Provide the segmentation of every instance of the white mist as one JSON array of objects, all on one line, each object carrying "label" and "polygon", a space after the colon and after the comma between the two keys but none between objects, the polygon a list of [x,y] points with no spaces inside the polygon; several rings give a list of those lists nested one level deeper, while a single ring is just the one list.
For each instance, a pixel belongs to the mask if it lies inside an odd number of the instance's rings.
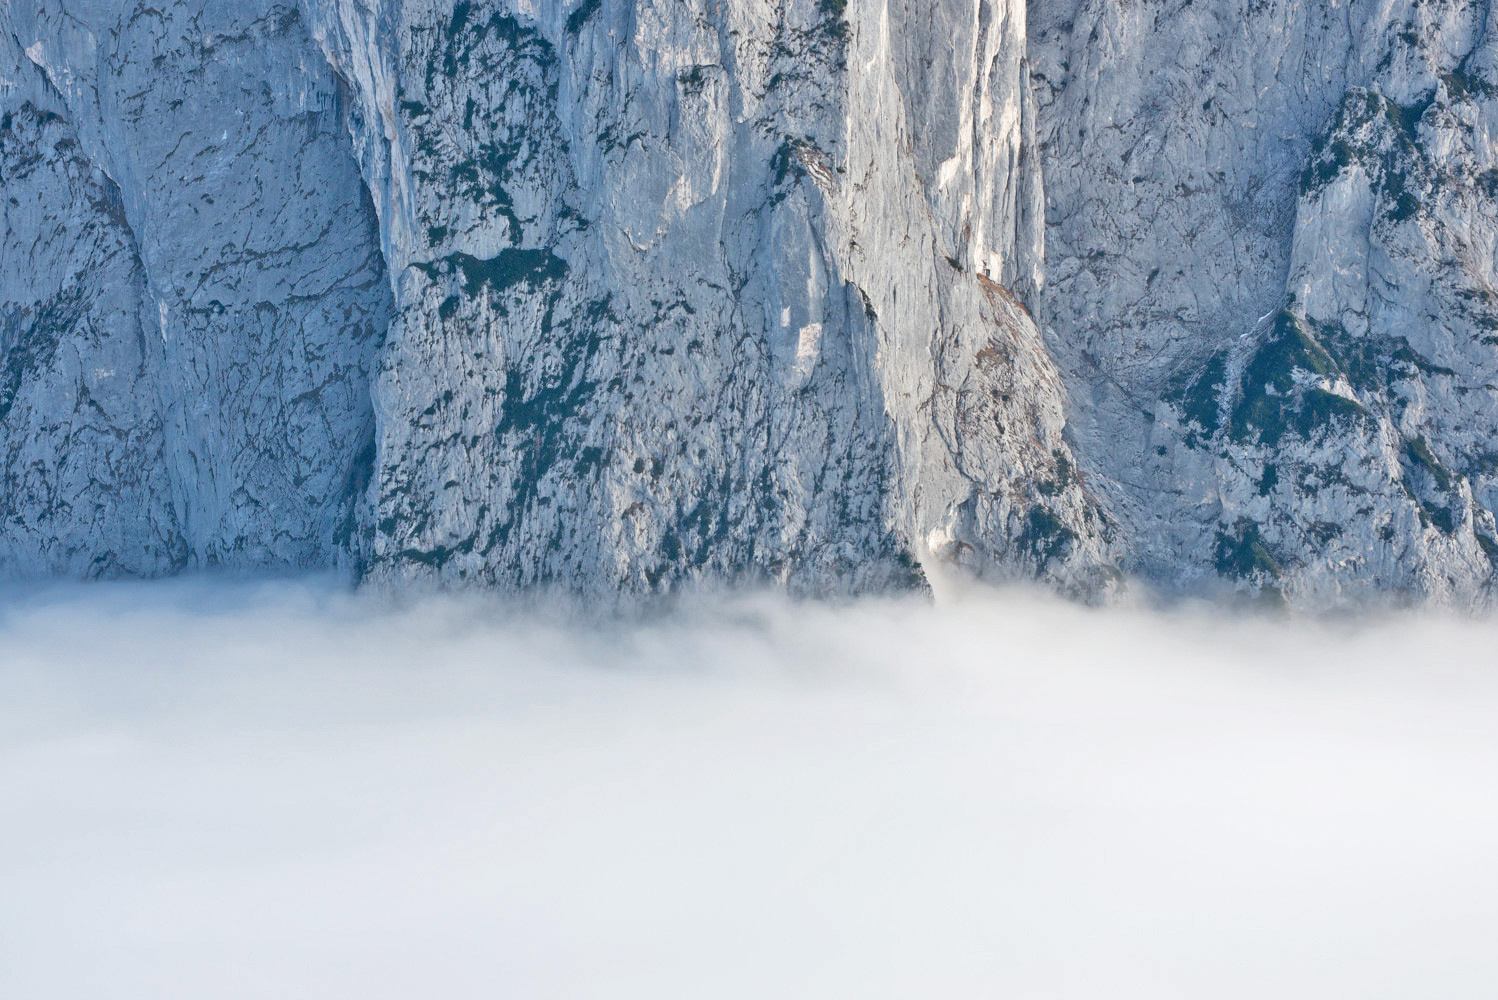
[{"label": "white mist", "polygon": [[572,628],[453,598],[393,607],[300,584],[64,588],[4,602],[0,628],[0,996],[19,998],[424,998],[1041,998],[1488,997],[1498,979],[1498,670],[1494,624],[1418,618],[1340,627],[1080,609],[1025,595],[969,596],[942,606],[878,601],[837,609],[757,598],[703,605],[645,625]]}]

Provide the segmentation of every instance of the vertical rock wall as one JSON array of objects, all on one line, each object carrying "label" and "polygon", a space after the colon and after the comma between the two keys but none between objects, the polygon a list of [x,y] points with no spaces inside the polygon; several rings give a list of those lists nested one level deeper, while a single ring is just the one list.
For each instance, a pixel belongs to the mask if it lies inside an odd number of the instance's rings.
[{"label": "vertical rock wall", "polygon": [[1490,5],[1486,0],[1329,4],[1302,1],[1117,4],[1032,2],[1031,58],[1037,89],[1048,220],[1044,326],[1069,385],[1076,438],[1108,494],[1133,571],[1186,591],[1225,586],[1322,607],[1387,594],[1468,606],[1490,600],[1494,568],[1494,393],[1498,391],[1498,342],[1492,338],[1494,202],[1487,185],[1496,115]]},{"label": "vertical rock wall", "polygon": [[816,593],[913,586],[935,571],[1036,579],[1089,597],[1105,592],[1120,569],[1181,592],[1243,591],[1319,608],[1384,594],[1468,606],[1489,601],[1498,544],[1498,187],[1493,138],[1498,96],[1488,0],[1317,4],[1302,0],[929,0],[249,0],[39,0],[0,7],[0,433],[0,570],[11,575],[151,575],[210,565],[244,570],[335,567],[371,579],[645,594],[688,583],[761,580]]}]

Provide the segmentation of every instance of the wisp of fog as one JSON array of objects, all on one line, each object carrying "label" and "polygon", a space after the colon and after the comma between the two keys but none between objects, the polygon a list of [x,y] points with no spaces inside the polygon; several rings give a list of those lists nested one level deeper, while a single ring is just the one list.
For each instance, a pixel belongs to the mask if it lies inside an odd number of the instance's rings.
[{"label": "wisp of fog", "polygon": [[307,583],[177,584],[50,588],[0,599],[0,997],[20,1000],[618,998],[1168,998],[1491,997],[1498,980],[1498,624],[1429,616],[1319,625],[1191,612],[1093,611],[1018,592],[826,607],[759,595],[696,602],[655,618],[582,625],[470,597],[390,601]]}]

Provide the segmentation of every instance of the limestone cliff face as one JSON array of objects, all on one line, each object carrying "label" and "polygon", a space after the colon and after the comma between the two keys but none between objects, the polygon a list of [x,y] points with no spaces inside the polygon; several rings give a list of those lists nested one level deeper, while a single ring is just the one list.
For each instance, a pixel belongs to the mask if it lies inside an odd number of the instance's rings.
[{"label": "limestone cliff face", "polygon": [[374,223],[347,140],[336,76],[319,57],[297,9],[273,5],[14,2],[0,8],[0,105],[5,241],[0,269],[5,406],[0,425],[6,443],[0,564],[11,572],[160,573],[187,566],[267,568],[335,566],[349,552],[374,428],[368,375],[390,319],[390,297]]},{"label": "limestone cliff face", "polygon": [[1135,572],[1188,590],[1221,583],[1318,607],[1387,592],[1464,605],[1489,602],[1493,577],[1498,374],[1494,256],[1498,237],[1495,38],[1489,2],[1310,3],[1293,0],[1131,5],[1086,1],[1032,4],[1030,46],[1047,196],[1047,292],[1041,306],[1051,348],[1069,381],[1073,433],[1121,528],[1120,541]]},{"label": "limestone cliff face", "polygon": [[0,8],[0,211],[1,570],[9,574],[160,574],[188,567],[336,567],[367,579],[556,587],[587,594],[654,592],[687,583],[763,579],[815,593],[908,587],[939,567],[1102,595],[1123,570],[1187,590],[1238,589],[1318,606],[1386,591],[1471,605],[1487,599],[1498,497],[1494,167],[1487,3],[1155,2],[1020,0],[247,0],[15,0]]}]

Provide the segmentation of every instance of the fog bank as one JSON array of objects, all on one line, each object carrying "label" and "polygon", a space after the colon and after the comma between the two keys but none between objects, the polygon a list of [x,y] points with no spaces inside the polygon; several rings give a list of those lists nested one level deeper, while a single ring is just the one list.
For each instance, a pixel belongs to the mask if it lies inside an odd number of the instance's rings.
[{"label": "fog bank", "polygon": [[304,584],[171,584],[56,589],[0,595],[0,993],[17,998],[432,998],[1038,998],[1489,997],[1498,977],[1498,625],[1426,616],[1327,627],[1183,613],[1094,612],[1019,593],[830,607],[751,597],[701,604],[643,624],[577,627],[456,597],[397,605]]}]

